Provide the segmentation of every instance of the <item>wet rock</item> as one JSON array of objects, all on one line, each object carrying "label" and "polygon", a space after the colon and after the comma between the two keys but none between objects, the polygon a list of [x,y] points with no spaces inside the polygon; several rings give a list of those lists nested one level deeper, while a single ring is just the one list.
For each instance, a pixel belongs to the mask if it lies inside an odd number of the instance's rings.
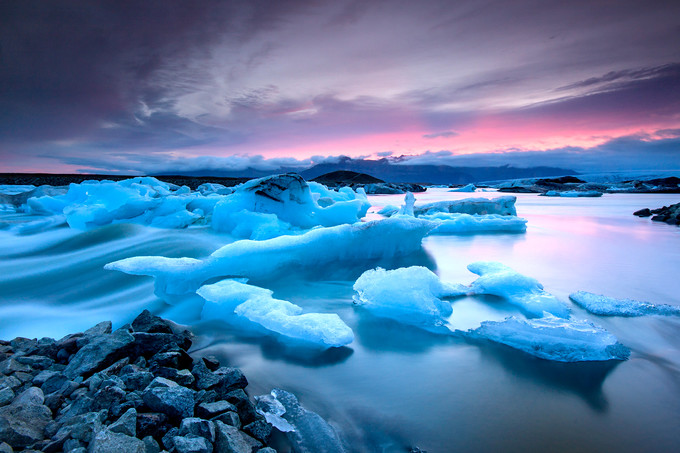
[{"label": "wet rock", "polygon": [[90,446],[90,453],[146,453],[146,447],[143,441],[134,437],[119,433],[115,433],[105,429],[96,434],[96,436]]},{"label": "wet rock", "polygon": [[132,323],[132,327],[135,332],[156,333],[161,333],[172,334],[173,332],[172,328],[166,321],[159,317],[152,315],[148,310],[144,310]]},{"label": "wet rock", "polygon": [[145,443],[146,453],[160,453],[160,447],[158,443],[154,438],[150,436],[146,436],[141,440]]},{"label": "wet rock", "polygon": [[219,421],[228,425],[233,426],[239,429],[242,427],[240,419],[236,412],[229,411],[229,412],[224,413],[217,416],[212,419],[213,422]]},{"label": "wet rock", "polygon": [[54,362],[54,360],[48,357],[36,355],[32,356],[22,356],[17,358],[17,361],[22,364],[26,365],[32,369],[39,370],[44,370],[50,367]]},{"label": "wet rock", "polygon": [[154,375],[150,372],[144,371],[136,371],[126,374],[121,374],[120,378],[123,382],[125,386],[128,390],[142,390],[148,386],[150,382],[154,379]]},{"label": "wet rock", "polygon": [[144,437],[153,435],[160,439],[168,431],[167,424],[168,418],[166,414],[160,413],[137,413],[137,419],[136,432],[139,437]]},{"label": "wet rock", "polygon": [[269,438],[272,432],[272,425],[268,423],[264,420],[257,420],[243,427],[243,431],[253,437],[261,441],[266,442]]},{"label": "wet rock", "polygon": [[206,419],[211,419],[223,413],[231,411],[236,412],[236,407],[232,404],[226,401],[218,401],[210,403],[203,403],[199,404],[196,408],[196,416]]},{"label": "wet rock", "polygon": [[194,398],[193,391],[187,388],[175,384],[175,387],[159,387],[149,388],[143,392],[142,397],[145,404],[153,411],[165,413],[171,418],[180,418],[193,417],[194,413]]},{"label": "wet rock", "polygon": [[120,329],[113,333],[94,338],[71,358],[69,363],[64,372],[67,377],[72,378],[79,376],[87,376],[112,364],[126,354],[128,347],[134,343],[135,339],[129,332]]},{"label": "wet rock", "polygon": [[112,432],[125,434],[129,436],[136,436],[137,418],[137,413],[136,409],[132,408],[124,413],[117,421],[109,426],[109,430]]},{"label": "wet rock", "polygon": [[214,448],[214,453],[251,453],[252,449],[251,445],[247,442],[240,431],[236,428],[218,421],[215,422],[216,434],[216,440]]},{"label": "wet rock", "polygon": [[213,422],[199,418],[191,417],[182,420],[180,427],[179,434],[181,436],[185,436],[189,435],[201,437],[206,439],[212,443],[215,441],[215,427]]},{"label": "wet rock", "polygon": [[44,400],[44,396],[41,390],[36,387],[31,387],[18,396],[11,404],[0,408],[0,441],[6,442],[15,448],[24,448],[44,439],[44,428],[52,420],[52,414],[49,408],[43,405]]},{"label": "wet rock", "polygon": [[16,372],[28,372],[32,371],[30,366],[24,364],[13,358],[10,358],[0,362],[0,373],[5,375],[9,375]]},{"label": "wet rock", "polygon": [[204,438],[200,437],[192,437],[174,436],[173,441],[174,451],[178,453],[212,453],[213,449],[212,444]]},{"label": "wet rock", "polygon": [[15,395],[14,391],[11,388],[7,387],[4,387],[0,388],[0,406],[4,406],[10,403],[14,399]]}]

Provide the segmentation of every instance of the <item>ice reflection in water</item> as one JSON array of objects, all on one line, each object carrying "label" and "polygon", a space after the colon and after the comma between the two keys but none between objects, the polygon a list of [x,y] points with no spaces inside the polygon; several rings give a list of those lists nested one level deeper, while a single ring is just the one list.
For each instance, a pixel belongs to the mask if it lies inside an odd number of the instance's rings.
[{"label": "ice reflection in water", "polygon": [[[634,210],[677,203],[677,195],[608,195],[595,199],[550,198],[519,194],[516,211],[529,221],[526,234],[427,237],[422,252],[396,261],[369,262],[354,267],[321,269],[303,275],[292,269],[288,278],[254,283],[274,290],[274,296],[304,307],[306,311],[335,312],[353,329],[357,339],[348,347],[322,353],[291,349],[275,341],[216,322],[199,322],[195,297],[173,308],[154,297],[152,279],[102,270],[102,264],[129,256],[150,255],[205,257],[230,239],[201,229],[177,231],[155,230],[138,226],[114,225],[84,233],[62,229],[18,237],[0,231],[0,337],[58,335],[88,327],[105,318],[119,325],[130,320],[144,308],[194,325],[197,354],[212,354],[244,369],[251,383],[249,390],[254,396],[278,387],[294,392],[305,406],[341,427],[355,452],[399,451],[412,443],[432,452],[465,451],[675,451],[680,443],[680,334],[680,318],[645,317],[632,319],[595,317],[572,305],[574,317],[593,319],[633,350],[631,360],[621,363],[559,364],[542,361],[502,346],[434,335],[387,320],[375,318],[351,304],[353,283],[366,267],[424,265],[448,282],[469,283],[477,277],[466,270],[467,263],[480,260],[499,261],[541,282],[550,293],[567,302],[568,294],[578,290],[680,306],[677,276],[680,265],[680,229],[631,216]],[[502,301],[473,297],[454,300],[451,324],[459,328],[473,328],[485,319],[499,320],[518,311]],[[416,195],[418,202],[496,195],[455,193],[438,190]],[[387,204],[402,205],[402,196],[373,196],[374,211]],[[12,223],[22,220],[10,215]]]}]

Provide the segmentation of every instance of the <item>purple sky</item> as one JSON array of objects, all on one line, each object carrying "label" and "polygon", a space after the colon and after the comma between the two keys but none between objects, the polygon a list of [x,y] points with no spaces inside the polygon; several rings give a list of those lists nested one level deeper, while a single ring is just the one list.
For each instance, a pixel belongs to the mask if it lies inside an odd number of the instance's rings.
[{"label": "purple sky", "polygon": [[310,164],[338,155],[369,158],[411,156],[407,162],[461,165],[556,165],[583,171],[680,168],[680,1],[532,1],[183,1],[7,0],[0,5],[0,171],[170,172],[185,169],[274,168],[295,163]]}]

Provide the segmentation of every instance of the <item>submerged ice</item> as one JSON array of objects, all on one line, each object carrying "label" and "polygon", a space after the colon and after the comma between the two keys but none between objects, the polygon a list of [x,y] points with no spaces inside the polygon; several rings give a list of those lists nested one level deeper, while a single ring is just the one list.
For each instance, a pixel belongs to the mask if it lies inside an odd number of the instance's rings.
[{"label": "submerged ice", "polygon": [[653,315],[680,316],[680,307],[671,305],[661,304],[657,305],[646,302],[638,301],[630,299],[618,299],[596,294],[583,291],[579,291],[570,295],[569,298],[576,304],[591,313],[603,316],[624,316],[631,317],[649,315]]},{"label": "submerged ice", "polygon": [[469,294],[479,295],[486,294],[500,297],[519,308],[528,315],[534,317],[541,317],[546,312],[558,317],[569,318],[569,308],[554,296],[545,291],[542,285],[534,278],[522,275],[509,267],[497,262],[480,262],[471,263],[467,267],[469,271],[480,276],[469,286]]},{"label": "submerged ice", "polygon": [[602,328],[586,320],[564,319],[548,315],[542,318],[526,320],[512,317],[500,322],[490,321],[483,322],[479,328],[470,331],[466,334],[473,338],[481,338],[505,345],[543,359],[562,362],[625,360],[630,356],[630,350],[619,342],[614,336]]},{"label": "submerged ice", "polygon": [[438,276],[428,269],[420,266],[387,270],[378,268],[364,272],[356,281],[353,287],[357,294],[354,298],[354,302],[377,316],[390,318],[404,323],[416,325],[425,328],[430,328],[444,326],[447,318],[452,312],[451,304],[441,298],[460,295],[464,290],[459,286],[449,285],[440,281]]},{"label": "submerged ice", "polygon": [[270,290],[232,280],[224,280],[214,284],[202,286],[197,292],[200,296],[206,300],[201,315],[202,319],[227,319],[235,315],[258,325],[287,339],[297,340],[302,343],[324,347],[338,347],[346,345],[352,342],[354,338],[352,330],[344,323],[337,314],[327,313],[304,313],[302,308],[290,302],[273,298]]}]

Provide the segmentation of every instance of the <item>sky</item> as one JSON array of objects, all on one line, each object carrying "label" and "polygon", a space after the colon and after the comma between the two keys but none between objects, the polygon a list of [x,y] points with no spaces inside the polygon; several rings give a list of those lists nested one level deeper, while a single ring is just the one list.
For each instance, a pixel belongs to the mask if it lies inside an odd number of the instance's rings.
[{"label": "sky", "polygon": [[505,0],[335,1],[260,0],[238,1],[114,0],[6,0],[0,3],[0,172],[165,173],[204,169],[275,169],[281,166],[308,166],[341,156],[370,159],[389,158],[401,163],[482,166],[560,166],[580,171],[680,169],[680,1],[612,0]]}]

